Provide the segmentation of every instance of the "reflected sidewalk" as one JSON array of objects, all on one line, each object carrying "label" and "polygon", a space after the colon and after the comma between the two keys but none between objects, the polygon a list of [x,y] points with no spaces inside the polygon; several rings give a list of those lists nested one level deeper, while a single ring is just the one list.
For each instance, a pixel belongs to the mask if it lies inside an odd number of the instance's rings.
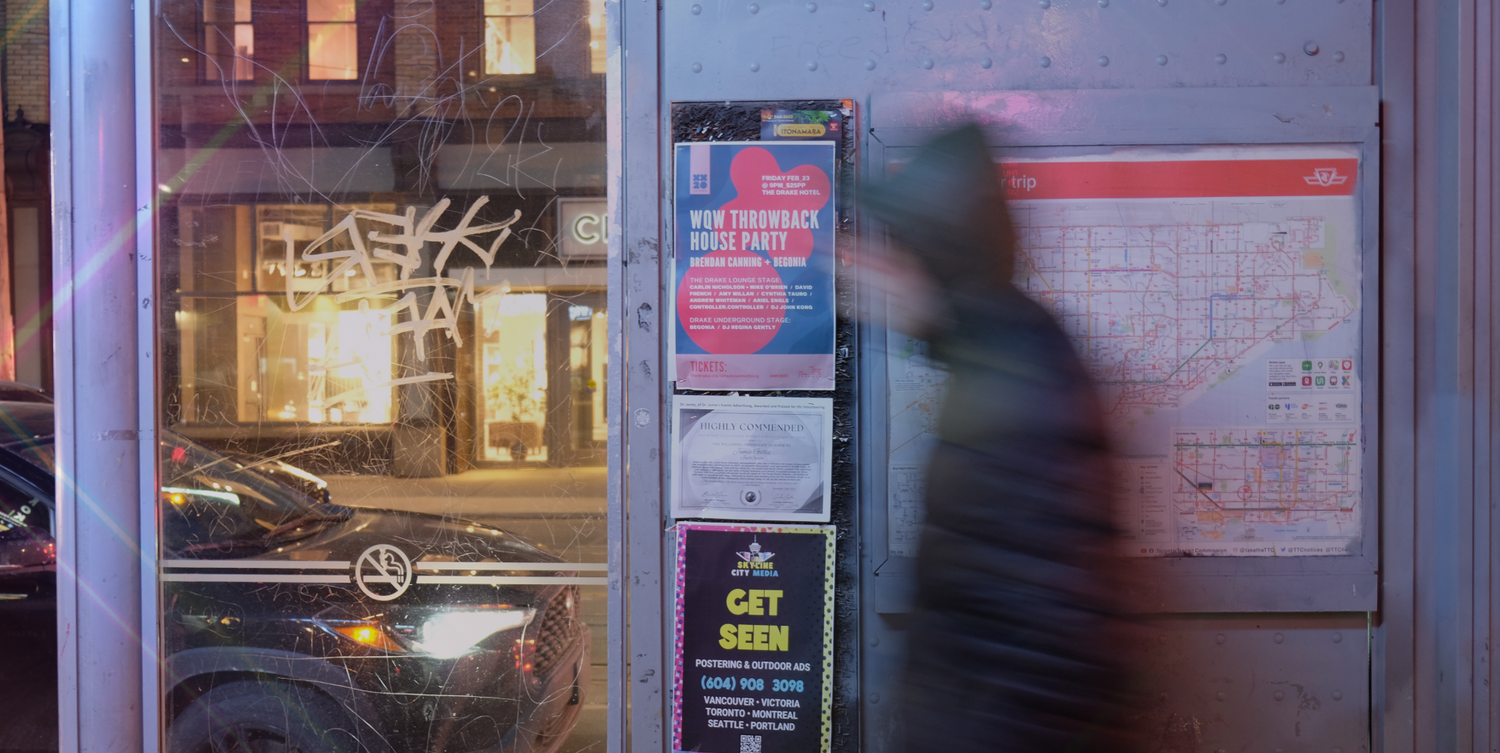
[{"label": "reflected sidewalk", "polygon": [[388,476],[325,475],[333,502],[343,505],[452,515],[479,520],[502,518],[602,517],[606,510],[606,468],[573,468],[475,469],[458,474],[429,478],[396,478]]}]

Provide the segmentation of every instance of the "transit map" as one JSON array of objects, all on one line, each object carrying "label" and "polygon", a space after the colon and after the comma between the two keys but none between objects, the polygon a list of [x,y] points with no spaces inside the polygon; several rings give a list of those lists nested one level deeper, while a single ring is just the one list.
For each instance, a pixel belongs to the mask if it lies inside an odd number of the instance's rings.
[{"label": "transit map", "polygon": [[[1138,149],[1100,156],[1001,163],[1021,250],[1015,284],[1054,314],[1071,338],[1098,385],[1119,461],[1121,524],[1129,556],[1294,556],[1358,554],[1361,529],[1361,265],[1356,150],[1336,148],[1259,147],[1178,152]],[[920,469],[930,446],[943,383],[940,367],[925,360],[920,345],[896,332],[887,341],[890,409],[890,554],[913,555],[920,518]]]}]

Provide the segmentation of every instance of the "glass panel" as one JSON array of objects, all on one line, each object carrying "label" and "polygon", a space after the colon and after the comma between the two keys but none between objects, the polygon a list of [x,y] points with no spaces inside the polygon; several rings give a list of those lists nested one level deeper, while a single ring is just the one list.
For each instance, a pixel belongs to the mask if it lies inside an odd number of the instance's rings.
[{"label": "glass panel", "polygon": [[247,23],[234,24],[235,66],[235,79],[240,80],[248,80],[253,79],[254,37],[254,26]]},{"label": "glass panel", "polygon": [[202,4],[203,12],[203,20],[207,23],[231,22],[236,20],[235,15],[236,8],[234,0],[203,0]]},{"label": "glass panel", "polygon": [[[307,18],[309,22],[355,22],[356,0],[307,0]],[[243,2],[248,2],[248,0],[239,0]]]},{"label": "glass panel", "polygon": [[351,23],[309,23],[308,28],[308,77],[313,80],[350,80],[357,78],[357,50],[356,25]]},{"label": "glass panel", "polygon": [[224,80],[229,77],[235,80],[252,80],[254,76],[254,28],[251,23],[209,25],[205,27],[205,77],[209,80]]},{"label": "glass panel", "polygon": [[530,74],[536,72],[535,20],[529,17],[498,16],[485,18],[485,56],[484,73],[489,74]]},{"label": "glass panel", "polygon": [[534,12],[535,5],[534,0],[484,0],[484,15],[489,16],[531,16]]},{"label": "glass panel", "polygon": [[590,73],[601,74],[607,73],[606,32],[604,0],[589,0],[589,14],[588,19],[589,27]]},{"label": "glass panel", "polygon": [[[591,43],[602,31],[602,6],[581,2],[366,3],[309,0],[285,13],[243,0],[158,0],[160,60],[205,61],[156,69],[160,268],[160,566],[165,748],[167,753],[213,750],[232,729],[248,736],[243,747],[479,753],[604,751],[607,708],[605,460],[609,451],[603,217],[605,201],[604,85]],[[519,119],[502,104],[512,92],[490,76],[522,74],[538,109]],[[261,84],[203,86],[206,72]],[[443,71],[465,59],[459,97]],[[180,29],[203,28],[201,50]],[[272,657],[246,671],[245,657]]]}]

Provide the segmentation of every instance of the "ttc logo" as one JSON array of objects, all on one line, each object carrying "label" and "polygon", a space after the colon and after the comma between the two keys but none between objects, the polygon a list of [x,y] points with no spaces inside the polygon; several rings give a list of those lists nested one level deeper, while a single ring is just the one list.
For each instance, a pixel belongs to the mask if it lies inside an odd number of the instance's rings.
[{"label": "ttc logo", "polygon": [[1338,174],[1337,168],[1316,168],[1313,175],[1308,176],[1304,176],[1305,182],[1310,185],[1316,185],[1324,187],[1334,186],[1343,184],[1348,180],[1348,176]]}]

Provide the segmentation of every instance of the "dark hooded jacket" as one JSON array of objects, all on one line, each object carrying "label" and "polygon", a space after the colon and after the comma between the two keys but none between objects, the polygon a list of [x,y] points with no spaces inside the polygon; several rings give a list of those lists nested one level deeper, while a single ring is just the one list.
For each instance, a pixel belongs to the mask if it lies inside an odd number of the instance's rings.
[{"label": "dark hooded jacket", "polygon": [[907,752],[1026,751],[1120,751],[1131,747],[1125,733],[1124,676],[1118,665],[1121,635],[1111,602],[1108,554],[1112,541],[1109,459],[1100,406],[1084,366],[1053,316],[1012,285],[1017,246],[993,159],[977,126],[949,133],[928,144],[889,181],[864,190],[864,205],[903,247],[915,253],[940,288],[947,310],[931,339],[932,352],[949,370],[948,392],[937,424],[939,440],[927,473],[926,518],[919,546],[917,603],[910,628],[903,702]]}]

